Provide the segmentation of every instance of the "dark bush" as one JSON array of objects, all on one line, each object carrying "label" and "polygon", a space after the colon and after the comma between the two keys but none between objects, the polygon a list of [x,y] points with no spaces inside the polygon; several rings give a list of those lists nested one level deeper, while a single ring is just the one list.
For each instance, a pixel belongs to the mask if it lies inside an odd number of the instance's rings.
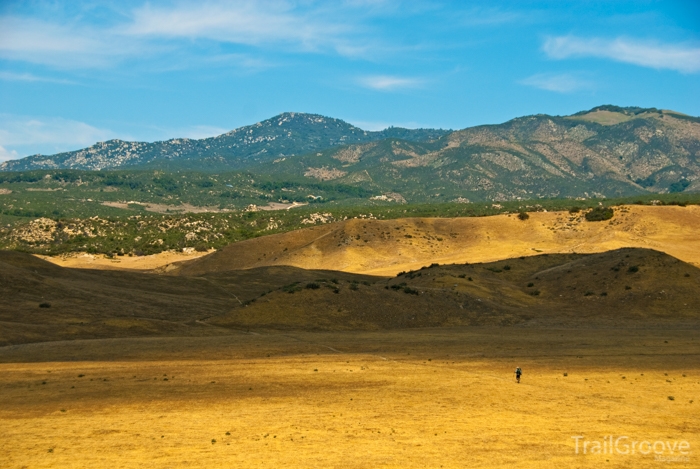
[{"label": "dark bush", "polygon": [[594,208],[585,214],[586,220],[590,222],[599,221],[603,221],[611,219],[613,217],[614,213],[613,209],[609,207],[603,207],[599,206]]},{"label": "dark bush", "polygon": [[631,273],[635,273],[639,271],[639,270],[638,266],[631,266],[628,268],[628,272]]},{"label": "dark bush", "polygon": [[518,217],[519,219],[524,221],[529,219],[530,217],[528,213],[523,211],[521,211],[520,213],[519,211]]},{"label": "dark bush", "polygon": [[44,303],[40,303],[39,306],[41,308],[50,308],[51,306],[51,304],[47,302],[42,302]]},{"label": "dark bush", "polygon": [[306,286],[307,289],[319,289],[320,287],[321,286],[317,283],[311,282],[313,283],[308,283]]}]

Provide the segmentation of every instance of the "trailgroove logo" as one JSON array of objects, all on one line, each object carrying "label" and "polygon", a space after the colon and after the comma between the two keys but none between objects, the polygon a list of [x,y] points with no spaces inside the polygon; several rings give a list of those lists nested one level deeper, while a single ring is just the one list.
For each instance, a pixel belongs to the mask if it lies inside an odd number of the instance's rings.
[{"label": "trailgroove logo", "polygon": [[640,441],[630,439],[628,436],[619,436],[615,438],[611,435],[606,436],[601,440],[588,440],[583,436],[571,436],[575,441],[575,454],[584,454],[621,455],[634,455],[636,454],[647,455],[653,454],[656,461],[671,462],[689,462],[690,448],[690,443],[685,440],[677,440],[673,441],[663,440],[650,441],[646,440]]}]

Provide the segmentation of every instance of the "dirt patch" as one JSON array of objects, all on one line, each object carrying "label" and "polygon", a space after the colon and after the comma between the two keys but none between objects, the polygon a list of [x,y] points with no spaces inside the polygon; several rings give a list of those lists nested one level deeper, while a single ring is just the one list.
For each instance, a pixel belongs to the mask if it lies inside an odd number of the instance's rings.
[{"label": "dirt patch", "polygon": [[86,269],[131,270],[147,270],[164,269],[167,271],[170,266],[175,263],[195,259],[206,255],[214,251],[204,252],[198,252],[191,248],[186,248],[185,252],[178,252],[168,251],[157,254],[145,256],[123,256],[109,257],[99,254],[77,253],[73,253],[57,256],[47,256],[35,255],[39,258],[63,267]]},{"label": "dirt patch", "polygon": [[178,205],[171,205],[132,201],[126,202],[113,202],[107,201],[102,203],[102,205],[117,208],[128,210],[134,210],[130,205],[137,205],[142,206],[144,210],[151,212],[164,214],[167,213],[219,213],[230,212],[230,209],[223,209],[213,206],[196,206],[185,203]]},{"label": "dirt patch", "polygon": [[337,179],[345,176],[348,172],[332,168],[323,167],[321,168],[308,168],[304,175],[304,176],[308,177],[312,177],[324,181]]}]

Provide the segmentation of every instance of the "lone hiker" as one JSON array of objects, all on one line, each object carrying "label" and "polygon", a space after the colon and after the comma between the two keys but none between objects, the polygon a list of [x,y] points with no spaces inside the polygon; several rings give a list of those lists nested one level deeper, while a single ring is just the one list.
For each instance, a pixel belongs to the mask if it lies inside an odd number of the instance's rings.
[{"label": "lone hiker", "polygon": [[520,367],[517,367],[515,370],[515,375],[517,383],[520,383],[520,379],[521,377],[522,371]]}]

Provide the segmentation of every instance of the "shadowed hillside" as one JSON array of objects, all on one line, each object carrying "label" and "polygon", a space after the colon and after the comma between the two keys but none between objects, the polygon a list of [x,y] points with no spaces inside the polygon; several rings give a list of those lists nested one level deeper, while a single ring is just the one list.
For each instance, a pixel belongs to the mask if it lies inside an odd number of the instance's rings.
[{"label": "shadowed hillside", "polygon": [[462,325],[528,325],[594,327],[624,323],[645,327],[660,323],[676,325],[696,324],[700,313],[697,292],[700,287],[700,270],[665,254],[645,249],[624,249],[592,255],[570,254],[524,257],[484,264],[433,266],[392,278],[275,266],[190,276],[167,276],[133,272],[65,269],[25,254],[0,251],[0,345],[70,339],[155,336],[219,335],[248,329],[321,330],[368,330]]}]

